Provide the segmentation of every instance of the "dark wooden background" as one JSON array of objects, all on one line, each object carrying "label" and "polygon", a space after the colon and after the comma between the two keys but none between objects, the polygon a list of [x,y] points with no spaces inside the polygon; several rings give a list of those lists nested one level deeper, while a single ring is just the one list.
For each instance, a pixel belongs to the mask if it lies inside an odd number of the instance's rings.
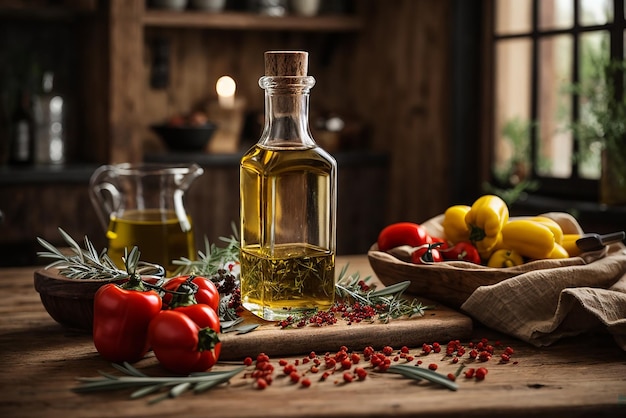
[{"label": "dark wooden background", "polygon": [[[310,72],[318,81],[311,93],[312,114],[335,112],[360,122],[361,136],[352,142],[349,153],[362,152],[383,156],[374,163],[351,164],[340,170],[338,250],[343,253],[365,252],[383,225],[402,220],[421,222],[444,211],[462,193],[469,198],[479,195],[481,161],[474,158],[458,162],[452,156],[452,148],[459,145],[452,132],[454,64],[452,43],[458,2],[450,0],[364,0],[349,2],[344,15],[325,13],[305,24],[290,16],[273,21],[239,19],[240,11],[228,11],[221,21],[211,23],[179,14],[148,10],[144,1],[99,0],[72,0],[32,3],[13,0],[0,7],[0,20],[14,25],[38,19],[70,28],[71,40],[73,74],[72,87],[74,135],[70,138],[72,162],[93,165],[143,160],[145,152],[163,153],[163,146],[150,130],[149,125],[216,98],[214,81],[225,73],[237,80],[237,96],[245,99],[249,111],[263,112],[263,92],[256,83],[263,72],[263,52],[272,49],[302,49],[310,52]],[[6,212],[0,240],[2,248],[14,247],[17,242],[33,242],[36,235],[58,242],[57,225],[79,236],[89,232],[98,243],[100,227],[86,197],[87,178],[68,184],[52,180],[41,183],[38,179],[17,183],[10,181],[12,170],[4,166],[0,174],[0,210]],[[212,241],[230,231],[230,223],[237,214],[238,190],[235,162],[229,167],[206,167],[208,177],[198,182],[189,193],[191,214],[198,214],[199,234],[207,233]],[[170,51],[168,87],[156,90],[149,85],[154,41],[165,39]],[[478,138],[469,136],[461,140],[469,149]]]}]

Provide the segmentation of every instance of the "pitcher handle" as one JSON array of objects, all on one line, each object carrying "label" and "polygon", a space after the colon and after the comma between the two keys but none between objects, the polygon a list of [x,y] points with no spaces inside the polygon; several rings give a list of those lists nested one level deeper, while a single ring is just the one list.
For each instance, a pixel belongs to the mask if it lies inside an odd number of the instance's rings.
[{"label": "pitcher handle", "polygon": [[179,185],[180,190],[187,190],[193,181],[204,173],[204,169],[197,164],[193,163],[188,166],[188,172]]},{"label": "pitcher handle", "polygon": [[90,179],[89,192],[90,198],[99,219],[105,231],[107,230],[109,223],[111,214],[118,209],[121,203],[121,195],[117,186],[110,181],[114,178],[109,174],[114,171],[114,167],[110,165],[104,165],[95,170]]}]

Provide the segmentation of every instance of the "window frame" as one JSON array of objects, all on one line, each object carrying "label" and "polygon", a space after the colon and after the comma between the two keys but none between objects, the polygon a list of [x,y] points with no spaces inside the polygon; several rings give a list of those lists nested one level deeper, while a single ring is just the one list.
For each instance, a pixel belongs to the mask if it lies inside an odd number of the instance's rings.
[{"label": "window frame", "polygon": [[[617,57],[624,59],[624,42],[626,27],[626,20],[624,14],[624,0],[612,0],[614,17],[610,23],[588,26],[583,26],[579,24],[581,11],[580,0],[573,0],[573,26],[567,28],[551,29],[539,29],[539,0],[531,0],[531,31],[508,34],[496,34],[497,0],[486,1],[483,19],[483,66],[484,72],[483,95],[483,119],[481,125],[481,142],[484,147],[483,159],[488,162],[482,176],[486,181],[495,182],[492,170],[495,159],[494,147],[498,136],[494,126],[495,114],[494,108],[496,101],[496,47],[498,40],[527,39],[531,40],[530,121],[537,121],[539,114],[538,98],[539,92],[539,52],[541,39],[558,35],[572,35],[572,84],[580,82],[579,66],[580,56],[580,39],[582,34],[597,31],[607,31],[609,35],[611,60]],[[537,180],[538,187],[533,194],[569,199],[589,201],[597,201],[599,193],[599,180],[582,178],[578,174],[577,162],[572,160],[572,176],[568,178],[559,178],[543,176],[537,172],[538,136],[538,127],[534,123],[530,130],[530,156],[531,160],[530,180]],[[579,120],[580,112],[577,94],[571,94],[571,121]],[[578,142],[574,133],[574,152],[578,151]],[[623,84],[618,88],[620,92],[623,88]]]}]

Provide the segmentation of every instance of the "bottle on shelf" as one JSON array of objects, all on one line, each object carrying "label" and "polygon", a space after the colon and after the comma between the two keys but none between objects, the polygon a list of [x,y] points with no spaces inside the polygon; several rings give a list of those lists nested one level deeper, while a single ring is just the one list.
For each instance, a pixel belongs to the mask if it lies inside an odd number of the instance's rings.
[{"label": "bottle on shelf", "polygon": [[32,164],[34,160],[34,122],[30,104],[31,101],[29,93],[25,91],[20,91],[17,97],[16,105],[11,118],[9,154],[9,163],[13,165],[25,165]]},{"label": "bottle on shelf", "polygon": [[337,165],[333,157],[315,143],[309,129],[309,93],[316,80],[308,74],[308,53],[299,51],[267,51],[265,55],[265,76],[260,78],[259,84],[265,91],[265,121],[260,140],[242,158],[240,166],[241,232],[241,296],[243,305],[258,316],[271,320],[279,320],[305,311],[328,310],[334,303],[335,281]]},{"label": "bottle on shelf", "polygon": [[35,124],[35,164],[48,165],[62,164],[65,162],[66,148],[64,120],[64,101],[63,97],[54,91],[54,74],[51,72],[45,72],[42,81],[42,94],[35,96],[33,100],[33,108]]}]

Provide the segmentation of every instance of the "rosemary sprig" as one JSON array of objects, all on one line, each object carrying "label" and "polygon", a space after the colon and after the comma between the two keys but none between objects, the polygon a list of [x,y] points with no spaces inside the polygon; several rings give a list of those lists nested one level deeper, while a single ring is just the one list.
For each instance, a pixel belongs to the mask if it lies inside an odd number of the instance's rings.
[{"label": "rosemary sprig", "polygon": [[85,249],[82,249],[76,241],[67,233],[63,229],[57,228],[70,248],[73,254],[65,254],[44,239],[37,237],[38,242],[49,251],[41,251],[36,254],[42,258],[46,258],[55,260],[45,268],[58,267],[61,274],[69,278],[76,279],[123,279],[128,277],[129,273],[125,270],[119,269],[106,253],[106,249],[99,254],[93,245],[86,236],[84,237]]},{"label": "rosemary sprig", "polygon": [[99,280],[124,279],[135,273],[139,275],[153,275],[163,277],[165,273],[164,268],[159,265],[140,261],[140,251],[136,246],[128,253],[125,249],[125,255],[122,260],[126,266],[126,270],[118,268],[117,266],[107,254],[107,248],[98,253],[88,237],[84,237],[84,249],[67,233],[63,229],[57,228],[70,248],[71,254],[66,254],[44,239],[37,237],[38,242],[49,251],[41,251],[36,254],[40,257],[54,260],[46,268],[57,267],[62,275],[72,279],[95,279]]},{"label": "rosemary sprig", "polygon": [[232,224],[233,235],[229,237],[220,237],[219,239],[227,244],[225,247],[218,247],[215,243],[211,244],[205,235],[204,240],[205,248],[204,252],[198,250],[198,260],[191,260],[185,257],[173,261],[173,264],[180,266],[177,270],[175,274],[192,274],[206,276],[213,276],[229,262],[235,262],[239,260],[239,239],[236,225]]},{"label": "rosemary sprig", "polygon": [[429,369],[406,365],[400,364],[390,366],[387,370],[387,372],[400,374],[408,378],[415,380],[427,380],[445,387],[453,391],[458,390],[458,385],[441,374]]},{"label": "rosemary sprig", "polygon": [[350,300],[359,304],[372,307],[376,309],[378,314],[378,319],[384,322],[402,317],[423,316],[426,310],[433,308],[430,306],[426,306],[416,299],[410,300],[404,297],[404,292],[410,284],[410,281],[405,281],[377,290],[375,285],[369,285],[364,288],[360,282],[367,284],[371,277],[369,276],[362,280],[358,272],[351,275],[346,275],[348,264],[342,268],[335,287],[338,300]]},{"label": "rosemary sprig", "polygon": [[125,361],[123,364],[112,364],[115,368],[127,376],[117,376],[103,372],[99,372],[102,377],[89,377],[77,378],[82,384],[72,390],[78,393],[118,390],[132,388],[139,388],[131,393],[130,398],[135,399],[168,389],[164,394],[151,399],[149,403],[155,403],[170,398],[176,398],[190,389],[195,393],[200,393],[226,382],[243,370],[244,366],[226,371],[216,371],[190,374],[189,376],[179,377],[174,376],[168,377],[153,377],[145,374]]},{"label": "rosemary sprig", "polygon": [[[233,307],[233,298],[239,297],[237,291],[240,285],[238,269],[231,271],[226,267],[230,263],[238,264],[239,260],[239,240],[236,226],[232,224],[233,234],[229,237],[220,237],[221,241],[226,243],[225,247],[220,247],[215,244],[211,244],[205,235],[204,240],[205,248],[204,252],[198,250],[198,260],[193,260],[183,257],[177,260],[173,260],[173,264],[180,266],[176,271],[174,275],[197,275],[204,276],[211,279],[216,285],[220,292],[220,296],[219,314],[222,321],[232,321],[237,319],[236,307]],[[231,285],[225,283],[226,279],[233,280]],[[222,291],[225,287],[228,291]]]}]

